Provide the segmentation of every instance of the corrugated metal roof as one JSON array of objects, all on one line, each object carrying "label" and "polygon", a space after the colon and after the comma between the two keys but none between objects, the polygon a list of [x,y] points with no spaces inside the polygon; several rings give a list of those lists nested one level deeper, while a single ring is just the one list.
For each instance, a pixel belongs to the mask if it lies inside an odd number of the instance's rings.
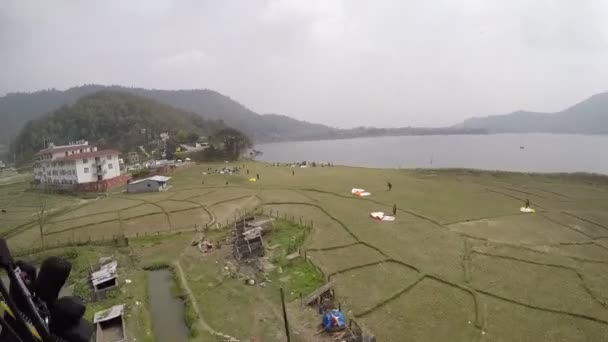
[{"label": "corrugated metal roof", "polygon": [[136,184],[147,180],[159,182],[167,182],[171,177],[157,175],[155,176],[154,176],[146,178],[133,181],[128,184]]}]

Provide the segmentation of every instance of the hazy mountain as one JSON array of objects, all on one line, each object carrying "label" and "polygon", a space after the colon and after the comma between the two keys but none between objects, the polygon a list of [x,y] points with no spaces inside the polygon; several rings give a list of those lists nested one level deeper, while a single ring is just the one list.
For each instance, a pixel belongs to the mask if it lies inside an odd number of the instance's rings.
[{"label": "hazy mountain", "polygon": [[203,119],[200,115],[182,111],[148,98],[123,92],[102,91],[91,95],[84,96],[70,106],[63,106],[52,112],[27,123],[13,141],[12,150],[16,153],[19,160],[27,160],[38,150],[45,147],[45,141],[51,141],[57,144],[65,144],[71,141],[83,139],[103,147],[115,148],[124,152],[133,151],[140,145],[144,145],[158,138],[161,132],[168,132],[173,136],[186,136],[191,133],[198,135],[208,136],[226,126],[221,121]]},{"label": "hazy mountain", "polygon": [[555,113],[543,113],[523,111],[519,111],[507,114],[484,117],[477,117],[468,119],[456,127],[484,129],[491,133],[504,133],[508,132],[519,133],[539,132],[552,133],[593,134],[608,134],[608,93],[600,93],[562,111]]},{"label": "hazy mountain", "polygon": [[212,90],[150,90],[138,88],[129,88],[118,86],[87,85],[71,88],[65,91],[52,90],[40,91],[32,93],[18,93],[10,94],[0,98],[0,142],[6,142],[13,138],[22,126],[28,121],[39,117],[64,105],[74,104],[80,97],[104,90],[126,92],[148,97],[182,110],[199,114],[205,118],[223,120],[227,125],[239,129],[258,142],[307,139],[326,135],[334,129],[325,126],[301,121],[280,115],[261,115],[254,112],[232,99]]}]

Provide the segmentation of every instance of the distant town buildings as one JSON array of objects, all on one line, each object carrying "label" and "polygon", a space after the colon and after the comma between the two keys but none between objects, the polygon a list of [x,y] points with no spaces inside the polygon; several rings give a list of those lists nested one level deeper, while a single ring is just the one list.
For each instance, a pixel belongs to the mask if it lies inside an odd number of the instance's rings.
[{"label": "distant town buildings", "polygon": [[127,156],[127,160],[129,164],[136,164],[140,162],[139,154],[136,152],[128,152]]},{"label": "distant town buildings", "polygon": [[180,144],[180,151],[185,152],[192,152],[201,151],[206,149],[209,148],[209,143],[205,142],[195,142],[197,143],[187,144]]},{"label": "distant town buildings", "polygon": [[87,141],[78,141],[68,145],[56,146],[51,143],[49,147],[40,151],[36,155],[36,160],[33,167],[34,184],[40,184],[60,188],[77,188],[83,190],[103,190],[119,183],[125,183],[127,179],[121,176],[119,161],[119,151],[113,150],[98,150],[96,146],[89,145]]}]

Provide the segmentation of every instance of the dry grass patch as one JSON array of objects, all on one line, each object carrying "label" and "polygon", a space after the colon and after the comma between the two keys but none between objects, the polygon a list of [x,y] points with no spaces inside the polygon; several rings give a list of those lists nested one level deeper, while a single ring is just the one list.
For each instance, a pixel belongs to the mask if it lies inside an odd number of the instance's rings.
[{"label": "dry grass patch", "polygon": [[593,299],[585,289],[575,271],[559,267],[533,264],[520,261],[474,254],[471,263],[472,284],[476,288],[508,298],[540,307],[577,313],[597,317],[608,318],[608,311]]},{"label": "dry grass patch", "polygon": [[379,341],[471,341],[481,333],[474,327],[475,317],[475,306],[472,296],[464,291],[427,278],[423,280],[410,290],[361,319],[365,325],[371,328]]},{"label": "dry grass patch", "polygon": [[165,211],[170,212],[184,210],[194,208],[201,206],[194,203],[184,201],[168,200],[164,200],[162,201],[156,203],[156,204],[161,206]]},{"label": "dry grass patch", "polygon": [[161,213],[163,211],[158,206],[151,204],[144,204],[136,207],[123,210],[120,212],[120,216],[123,221],[131,218],[149,214],[157,213]]},{"label": "dry grass patch", "polygon": [[200,208],[195,208],[188,210],[169,214],[172,226],[172,229],[187,229],[192,228],[196,225],[199,229],[203,227],[211,221],[211,218],[204,209]]},{"label": "dry grass patch", "polygon": [[501,217],[490,219],[466,222],[450,225],[450,229],[470,235],[495,241],[524,244],[556,244],[562,242],[579,242],[588,241],[587,237],[560,224],[548,220],[540,215],[534,214],[523,214],[511,216]]},{"label": "dry grass patch", "polygon": [[485,320],[484,330],[486,334],[482,336],[481,341],[487,342],[492,341],[506,342],[519,341],[541,341],[545,342],[562,341],[572,342],[577,341],[603,341],[608,334],[608,326],[603,324],[587,320],[529,308],[482,295],[480,304]]},{"label": "dry grass patch", "polygon": [[122,229],[126,235],[153,233],[159,231],[166,231],[171,229],[171,228],[164,213],[159,213],[126,220],[124,218],[122,221]]}]

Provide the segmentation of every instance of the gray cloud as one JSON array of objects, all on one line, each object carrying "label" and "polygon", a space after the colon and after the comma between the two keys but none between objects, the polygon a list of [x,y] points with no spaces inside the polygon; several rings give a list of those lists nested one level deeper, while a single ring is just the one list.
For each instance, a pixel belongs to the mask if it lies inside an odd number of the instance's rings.
[{"label": "gray cloud", "polygon": [[256,1],[197,1],[145,0],[69,1],[2,0],[0,4],[0,93],[67,87],[88,83],[116,84],[170,89],[179,88],[210,88],[229,95],[258,112],[284,113],[298,118],[340,126],[442,125],[455,123],[468,116],[507,112],[521,108],[542,111],[559,110],[594,93],[608,90],[608,67],[604,66],[608,55],[608,3],[601,0],[577,1],[494,1],[478,0],[450,1],[278,0]]}]

